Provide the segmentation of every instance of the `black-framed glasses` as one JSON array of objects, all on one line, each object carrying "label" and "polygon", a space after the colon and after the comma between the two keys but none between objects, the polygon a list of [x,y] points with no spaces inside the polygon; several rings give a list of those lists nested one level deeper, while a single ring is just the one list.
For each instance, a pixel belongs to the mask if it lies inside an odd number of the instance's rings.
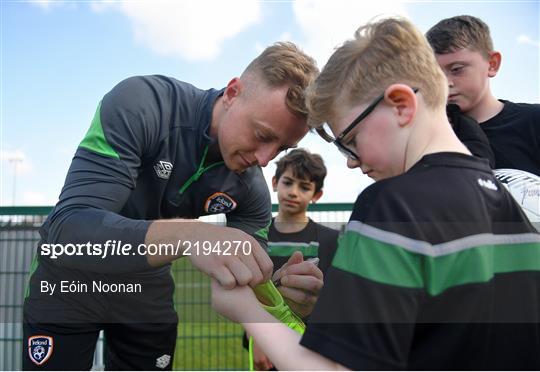
[{"label": "black-framed glasses", "polygon": [[[359,159],[358,155],[352,150],[345,146],[342,141],[345,137],[348,134],[363,120],[369,115],[384,98],[384,93],[379,96],[363,111],[335,138],[334,138],[325,131],[323,127],[316,128],[317,133],[326,141],[334,144],[343,155],[350,159],[358,161]],[[413,88],[414,93],[417,93],[419,89],[417,88]]]}]

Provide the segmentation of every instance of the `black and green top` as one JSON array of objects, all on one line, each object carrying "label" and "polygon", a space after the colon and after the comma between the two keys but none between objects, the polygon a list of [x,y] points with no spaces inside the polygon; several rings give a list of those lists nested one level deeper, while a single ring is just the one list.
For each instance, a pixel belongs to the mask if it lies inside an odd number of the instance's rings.
[{"label": "black and green top", "polygon": [[337,247],[338,231],[315,222],[309,218],[308,224],[300,231],[292,233],[283,233],[278,231],[274,226],[275,219],[272,219],[268,235],[268,246],[267,251],[274,264],[274,272],[282,267],[295,251],[300,251],[303,255],[305,259],[317,257],[320,259],[319,266],[324,273],[329,267]]},{"label": "black and green top", "polygon": [[301,342],[305,346],[347,367],[358,370],[395,369],[431,370],[486,369],[540,369],[540,236],[506,189],[495,178],[485,160],[454,153],[438,153],[425,156],[405,174],[372,184],[358,198],[345,233],[340,241],[323,289]]}]

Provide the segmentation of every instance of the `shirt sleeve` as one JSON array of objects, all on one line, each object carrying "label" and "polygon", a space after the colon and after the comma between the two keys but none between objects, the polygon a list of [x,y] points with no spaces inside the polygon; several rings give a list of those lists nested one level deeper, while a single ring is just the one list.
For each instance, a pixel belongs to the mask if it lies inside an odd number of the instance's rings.
[{"label": "shirt sleeve", "polygon": [[226,214],[227,220],[227,226],[239,229],[254,237],[266,251],[268,243],[268,232],[272,217],[271,210],[271,200],[269,191],[260,166],[249,170],[253,172],[253,176],[246,184],[248,191],[246,197],[239,206],[239,207],[232,212]]},{"label": "shirt sleeve", "polygon": [[422,259],[395,244],[388,243],[388,239],[380,238],[387,234],[395,234],[380,228],[390,221],[395,221],[393,211],[400,206],[388,201],[389,195],[378,192],[376,183],[362,193],[355,204],[352,216],[345,232],[339,239],[337,251],[327,274],[324,286],[301,341],[302,345],[353,370],[388,370],[405,369],[414,334],[415,324],[424,295],[423,286]]},{"label": "shirt sleeve", "polygon": [[455,133],[458,138],[469,150],[474,156],[480,157],[488,160],[491,168],[495,168],[495,156],[491,148],[490,142],[477,121],[461,112],[458,105],[454,104],[449,104],[447,107],[447,114]]},{"label": "shirt sleeve", "polygon": [[138,254],[136,247],[144,241],[150,221],[130,219],[119,215],[135,186],[142,161],[151,154],[158,144],[163,113],[160,109],[159,98],[149,82],[143,77],[134,77],[123,81],[106,94],[97,109],[89,130],[79,146],[71,163],[58,203],[44,224],[41,231],[44,243],[75,244],[105,244],[108,240],[132,245],[132,255],[102,257],[87,255],[59,256],[55,263],[68,267],[83,270],[110,273],[132,272],[149,268],[146,257]]}]

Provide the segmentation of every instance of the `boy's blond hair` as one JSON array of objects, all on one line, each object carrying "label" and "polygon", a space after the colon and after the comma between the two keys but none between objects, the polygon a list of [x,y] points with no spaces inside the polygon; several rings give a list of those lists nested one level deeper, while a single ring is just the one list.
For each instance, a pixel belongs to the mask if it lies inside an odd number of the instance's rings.
[{"label": "boy's blond hair", "polygon": [[278,42],[266,48],[260,55],[249,64],[241,76],[247,83],[247,87],[248,91],[257,88],[250,78],[261,79],[264,84],[272,88],[276,88],[285,86],[289,87],[286,97],[286,104],[288,108],[292,113],[307,119],[307,108],[305,102],[305,90],[309,84],[315,79],[319,72],[314,59],[304,53],[293,42]]},{"label": "boy's blond hair", "polygon": [[387,18],[362,26],[356,31],[354,39],[347,41],[333,53],[320,75],[308,89],[307,98],[310,112],[309,123],[312,127],[319,127],[325,122],[329,123],[336,119],[337,108],[349,108],[368,101],[383,93],[388,86],[394,83],[402,83],[418,89],[428,107],[435,108],[445,105],[447,96],[446,79],[436,60],[432,50],[422,33],[408,20],[401,18]]},{"label": "boy's blond hair", "polygon": [[466,15],[462,15],[441,20],[426,33],[426,37],[436,54],[445,54],[454,52],[461,49],[468,48],[482,54],[487,60],[493,50],[493,44],[488,25],[478,18]]}]

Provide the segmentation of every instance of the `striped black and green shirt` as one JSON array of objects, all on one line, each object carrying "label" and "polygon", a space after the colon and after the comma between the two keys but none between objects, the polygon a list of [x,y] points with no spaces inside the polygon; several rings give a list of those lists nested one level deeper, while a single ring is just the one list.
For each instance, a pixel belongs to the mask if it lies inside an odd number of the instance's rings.
[{"label": "striped black and green shirt", "polygon": [[268,246],[267,251],[273,262],[275,271],[283,266],[295,251],[300,251],[303,255],[305,259],[316,257],[320,258],[319,267],[324,274],[329,267],[337,247],[338,231],[309,219],[308,224],[300,231],[292,233],[285,233],[278,231],[275,227],[275,220],[272,219],[268,235]]},{"label": "striped black and green shirt", "polygon": [[425,156],[405,174],[372,184],[358,197],[345,233],[341,238],[323,289],[301,344],[347,367],[358,370],[439,369],[540,369],[540,237],[507,190],[495,179],[486,161],[457,153],[438,153]]}]

